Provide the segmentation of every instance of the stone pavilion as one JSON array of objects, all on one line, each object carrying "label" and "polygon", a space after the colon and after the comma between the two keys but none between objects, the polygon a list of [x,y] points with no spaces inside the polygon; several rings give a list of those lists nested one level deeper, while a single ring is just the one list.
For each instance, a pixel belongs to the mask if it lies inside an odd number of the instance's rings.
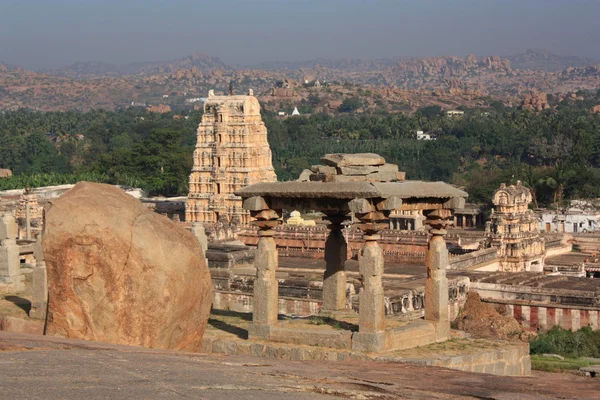
[{"label": "stone pavilion", "polygon": [[[447,340],[450,333],[450,322],[448,316],[448,282],[446,276],[448,253],[444,239],[446,227],[453,224],[453,209],[463,207],[467,193],[442,182],[399,181],[396,172],[388,180],[370,181],[352,178],[320,181],[311,180],[291,182],[259,183],[240,189],[235,193],[244,199],[243,207],[251,213],[259,230],[259,238],[255,260],[256,276],[253,286],[253,319],[249,329],[249,338],[254,339],[305,344],[313,344],[371,352],[379,352],[402,349]],[[282,210],[315,210],[323,213],[330,224],[324,255],[326,266],[323,278],[323,300],[321,312],[333,318],[347,313],[346,273],[344,265],[347,258],[347,242],[341,231],[344,221],[354,220],[363,233],[364,243],[358,257],[361,286],[359,294],[358,332],[342,331],[289,330],[278,323],[278,252],[274,239],[274,228],[281,222]],[[388,227],[390,213],[397,210],[418,211],[426,216],[431,236],[426,257],[427,273],[425,296],[425,319],[400,327],[389,326],[385,318],[385,300],[382,282],[384,270],[384,257],[382,248],[379,244],[380,232]],[[380,156],[365,154],[361,155],[334,155],[338,166],[343,165],[350,159],[353,164],[368,165],[380,163]],[[326,155],[321,161],[330,161],[333,155]]]}]

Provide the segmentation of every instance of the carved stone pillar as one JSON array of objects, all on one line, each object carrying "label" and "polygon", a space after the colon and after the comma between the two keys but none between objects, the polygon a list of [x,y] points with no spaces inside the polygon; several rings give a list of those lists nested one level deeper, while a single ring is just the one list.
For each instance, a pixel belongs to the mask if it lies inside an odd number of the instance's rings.
[{"label": "carved stone pillar", "polygon": [[248,209],[256,220],[254,224],[259,227],[259,239],[255,259],[255,264],[257,272],[254,282],[253,293],[253,316],[252,323],[249,327],[249,337],[261,338],[268,340],[270,335],[270,328],[276,324],[278,315],[278,283],[276,277],[276,271],[278,267],[278,253],[274,237],[274,229],[280,222],[281,210],[270,210],[264,199],[260,197],[255,197],[244,200],[244,208]]},{"label": "carved stone pillar", "polygon": [[376,207],[363,199],[355,199],[350,204],[350,208],[361,222],[358,227],[364,232],[365,243],[359,254],[359,271],[361,282],[361,287],[359,293],[359,332],[353,335],[353,350],[378,352],[384,350],[386,345],[385,319],[385,304],[382,277],[384,270],[384,260],[383,251],[377,240],[381,239],[379,232],[387,226],[386,220],[389,215],[389,211],[394,209],[402,203],[400,199],[392,199],[380,202]]},{"label": "carved stone pillar", "polygon": [[343,215],[328,215],[326,218],[332,223],[328,225],[330,231],[325,244],[325,256],[326,268],[323,280],[323,295],[322,312],[327,313],[333,313],[345,310],[346,306],[346,281],[345,262],[347,258],[347,243],[342,231],[342,222],[347,218]]},{"label": "carved stone pillar", "polygon": [[432,322],[436,323],[436,329],[438,333],[438,340],[448,337],[450,327],[448,315],[448,283],[446,275],[446,269],[449,265],[448,254],[444,237],[447,232],[445,228],[453,223],[452,212],[447,209],[441,209],[430,212],[427,216],[428,217],[427,224],[431,226],[430,232],[432,236],[429,242],[426,258],[427,273],[427,277],[425,285],[425,319]]},{"label": "carved stone pillar", "polygon": [[21,272],[20,265],[19,254],[20,250],[16,240],[18,236],[18,226],[11,212],[6,212],[0,219],[0,282],[11,285],[13,291],[20,291],[24,289],[24,277]]},{"label": "carved stone pillar", "polygon": [[32,298],[31,309],[29,315],[31,318],[42,319],[46,318],[48,295],[47,270],[43,252],[42,241],[42,234],[38,234],[34,252],[36,263],[33,269],[32,278]]}]

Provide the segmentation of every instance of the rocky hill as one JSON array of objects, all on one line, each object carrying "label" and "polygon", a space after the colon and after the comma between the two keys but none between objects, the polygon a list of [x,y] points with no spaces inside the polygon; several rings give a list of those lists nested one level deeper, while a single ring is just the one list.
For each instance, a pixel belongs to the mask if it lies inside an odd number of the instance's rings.
[{"label": "rocky hill", "polygon": [[98,62],[79,62],[63,67],[55,69],[40,71],[43,73],[56,76],[76,78],[93,78],[113,76],[124,76],[131,75],[150,76],[156,74],[168,74],[183,69],[189,69],[194,68],[206,71],[211,71],[216,69],[231,70],[232,68],[222,62],[219,58],[200,53],[195,53],[189,56],[177,59],[167,61],[151,62],[140,62],[127,64],[118,66],[110,64]]},{"label": "rocky hill", "polygon": [[600,61],[589,58],[585,58],[574,56],[565,56],[557,55],[543,49],[528,49],[526,52],[510,56],[506,56],[505,58],[510,61],[513,68],[518,69],[524,69],[537,70],[549,72],[557,72],[569,67],[583,67],[599,63]]},{"label": "rocky hill", "polygon": [[240,69],[255,69],[276,71],[321,68],[336,70],[340,70],[348,72],[364,72],[381,71],[393,65],[403,59],[397,58],[368,60],[358,59],[327,59],[322,58],[304,61],[290,62],[285,61],[273,62],[266,62],[251,66],[237,67]]},{"label": "rocky hill", "polygon": [[[498,99],[506,104],[520,105],[527,93],[538,92],[551,94],[570,93],[580,90],[595,90],[600,87],[600,65],[568,67],[557,72],[514,68],[509,58],[494,57],[439,57],[404,60],[340,60],[336,61],[316,60],[304,63],[264,64],[264,69],[252,68],[245,69],[229,67],[218,58],[199,54],[167,62],[141,63],[118,66],[100,63],[77,63],[61,69],[38,73],[15,67],[0,66],[0,109],[23,107],[44,110],[58,110],[126,107],[131,105],[147,107],[163,104],[175,110],[199,105],[198,101],[212,89],[219,93],[226,93],[231,82],[235,93],[244,93],[251,87],[264,103],[265,108],[276,111],[310,103],[313,110],[335,111],[346,98],[360,97],[363,104],[360,110],[384,109],[388,111],[409,111],[428,105],[438,105],[445,108],[461,106],[477,107]],[[273,90],[274,85],[283,80],[294,84],[294,96],[289,96]],[[538,103],[532,104],[532,108],[538,110]],[[317,81],[324,86],[314,88]]]}]

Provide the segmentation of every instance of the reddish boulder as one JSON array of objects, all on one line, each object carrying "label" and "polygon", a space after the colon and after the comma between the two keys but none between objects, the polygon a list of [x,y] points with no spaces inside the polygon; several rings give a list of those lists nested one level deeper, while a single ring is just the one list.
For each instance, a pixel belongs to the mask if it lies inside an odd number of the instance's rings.
[{"label": "reddish boulder", "polygon": [[47,334],[63,337],[166,349],[198,351],[207,323],[212,301],[212,284],[202,249],[192,234],[165,217],[150,211],[137,200],[115,187],[109,185],[81,182],[56,201],[47,212],[43,244],[48,273],[49,302],[48,307]]}]

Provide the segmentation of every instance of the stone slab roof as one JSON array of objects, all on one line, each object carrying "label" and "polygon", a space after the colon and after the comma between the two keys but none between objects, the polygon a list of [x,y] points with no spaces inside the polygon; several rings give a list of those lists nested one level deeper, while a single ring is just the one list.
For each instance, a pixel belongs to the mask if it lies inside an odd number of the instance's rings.
[{"label": "stone slab roof", "polygon": [[248,186],[235,192],[236,195],[246,198],[256,196],[276,198],[322,198],[343,199],[366,198],[387,198],[394,196],[404,199],[411,198],[437,198],[441,199],[460,198],[466,198],[469,194],[443,182],[404,181],[400,182],[381,183],[371,182],[351,182],[347,183],[335,182],[285,182],[259,183]]}]

